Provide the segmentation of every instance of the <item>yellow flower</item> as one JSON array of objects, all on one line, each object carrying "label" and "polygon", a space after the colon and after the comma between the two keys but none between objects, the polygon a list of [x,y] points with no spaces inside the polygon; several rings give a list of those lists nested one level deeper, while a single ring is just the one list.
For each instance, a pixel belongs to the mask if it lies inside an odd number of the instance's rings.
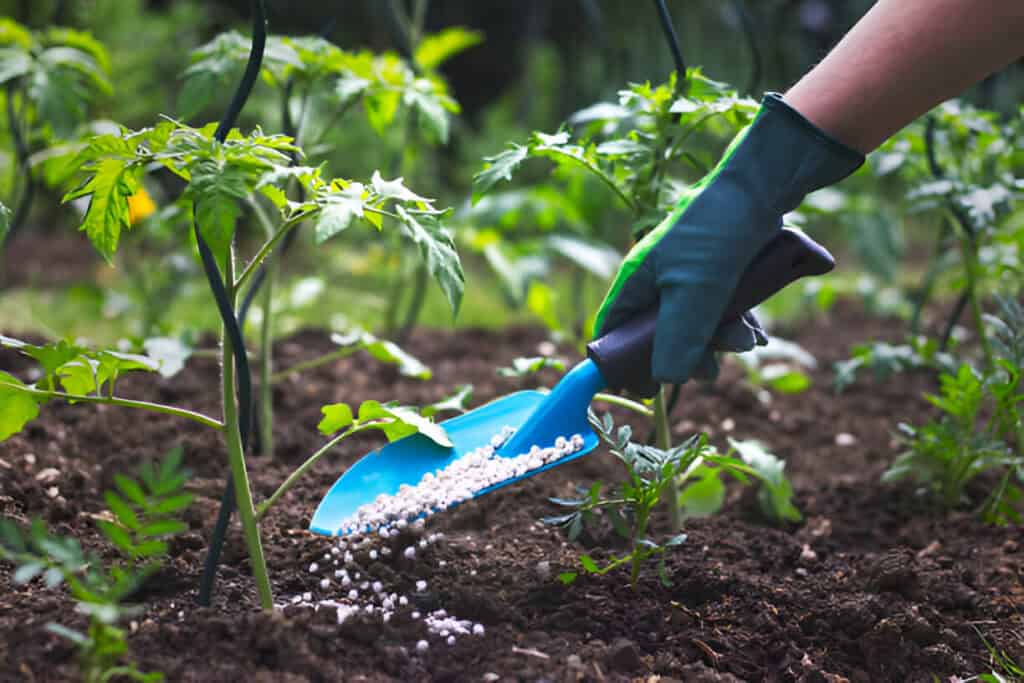
[{"label": "yellow flower", "polygon": [[136,193],[128,197],[128,201],[130,217],[130,224],[134,226],[138,223],[154,213],[156,210],[156,206],[152,199],[143,186]]}]

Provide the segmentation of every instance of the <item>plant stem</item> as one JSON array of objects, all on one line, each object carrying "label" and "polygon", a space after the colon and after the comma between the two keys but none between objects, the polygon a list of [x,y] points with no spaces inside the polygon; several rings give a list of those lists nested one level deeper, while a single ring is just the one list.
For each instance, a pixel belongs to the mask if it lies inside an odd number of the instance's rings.
[{"label": "plant stem", "polygon": [[4,382],[0,382],[0,387],[23,392],[40,398],[64,400],[73,403],[77,402],[86,403],[111,405],[137,409],[184,418],[215,429],[223,429],[224,424],[216,419],[194,411],[167,405],[129,399],[103,396],[69,394],[64,392],[43,390]]},{"label": "plant stem", "polygon": [[[225,328],[222,333],[222,397],[225,438],[232,475],[237,506],[261,607],[266,610],[273,610],[273,597],[262,547],[258,522],[255,513],[246,467],[244,450],[241,437],[235,386],[234,351]],[[233,280],[233,254],[229,253],[226,262],[224,276],[225,282],[230,284]],[[232,306],[237,291],[234,287],[229,287],[228,291]],[[244,348],[236,352],[246,353]]]},{"label": "plant stem", "polygon": [[245,267],[240,275],[234,281],[233,288],[237,291],[243,289],[245,284],[256,272],[261,264],[272,252],[277,245],[290,229],[302,222],[311,212],[305,212],[294,216],[283,222],[271,238],[262,245],[257,253]]},{"label": "plant stem", "polygon": [[[668,416],[664,396],[664,387],[660,386],[654,400],[654,414],[656,434],[656,447],[667,452],[671,447],[671,437],[668,422]],[[678,533],[682,526],[682,518],[679,506],[679,491],[677,479],[672,476],[667,487],[669,497],[668,502],[671,533]]]},{"label": "plant stem", "polygon": [[360,426],[345,430],[331,439],[296,468],[277,489],[272,495],[257,506],[255,512],[257,519],[262,518],[269,508],[275,504],[281,496],[289,490],[298,480],[307,471],[324,455],[340,442],[349,436],[363,430],[368,427]]},{"label": "plant stem", "polygon": [[977,245],[974,235],[967,230],[965,225],[961,238],[961,246],[963,254],[966,279],[966,288],[968,295],[973,319],[982,349],[986,368],[994,368],[994,356],[985,330],[978,290],[978,276],[980,265],[978,258]]},{"label": "plant stem", "polygon": [[280,382],[292,375],[318,367],[348,356],[355,352],[356,348],[344,348],[325,354],[307,361],[302,362],[271,375],[268,382],[272,385]]},{"label": "plant stem", "polygon": [[655,413],[651,409],[639,402],[616,395],[601,392],[594,395],[593,400],[599,401],[625,408],[649,418],[653,417]]},{"label": "plant stem", "polygon": [[263,284],[262,299],[263,314],[261,322],[260,339],[260,380],[259,413],[260,443],[263,455],[272,457],[274,452],[273,435],[273,340],[272,336],[273,320],[273,292],[277,270],[277,259],[273,259],[267,263],[265,280]]}]

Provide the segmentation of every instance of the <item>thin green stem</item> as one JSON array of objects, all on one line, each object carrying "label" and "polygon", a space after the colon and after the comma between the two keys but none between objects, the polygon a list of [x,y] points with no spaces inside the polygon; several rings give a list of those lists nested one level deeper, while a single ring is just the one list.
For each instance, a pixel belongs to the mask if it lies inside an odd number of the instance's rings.
[{"label": "thin green stem", "polygon": [[223,429],[224,424],[216,419],[200,413],[182,408],[149,402],[107,396],[79,395],[56,391],[46,390],[3,382],[0,382],[0,386],[7,389],[20,391],[39,398],[64,400],[73,403],[82,403],[103,404],[136,409],[157,413],[181,417],[218,430]]},{"label": "thin green stem", "polygon": [[273,323],[273,293],[278,267],[278,258],[267,263],[267,270],[261,294],[263,311],[260,333],[260,380],[259,413],[260,443],[263,455],[272,457],[274,452],[273,433],[273,339],[272,335]]},{"label": "thin green stem", "polygon": [[596,176],[634,213],[639,213],[639,207],[634,199],[625,193],[615,182],[615,181],[597,166],[585,160],[554,148],[549,148],[544,151],[554,154],[576,163],[590,171]]},{"label": "thin green stem", "polygon": [[[253,500],[246,468],[245,455],[241,437],[235,386],[234,350],[225,329],[222,333],[222,398],[225,430],[225,437],[238,511],[261,607],[266,610],[273,610],[273,596],[262,546],[258,522],[253,505]],[[227,283],[233,282],[233,254],[229,253],[225,266],[224,278]],[[232,287],[228,292],[233,306],[237,290]],[[237,352],[245,353],[244,348]]]},{"label": "thin green stem", "polygon": [[274,233],[260,248],[257,253],[245,267],[240,275],[234,280],[233,287],[235,291],[241,291],[250,278],[254,276],[260,265],[273,251],[290,229],[296,226],[308,217],[311,212],[303,212],[283,222]]},{"label": "thin green stem", "polygon": [[302,362],[271,375],[268,382],[272,385],[280,382],[292,375],[312,369],[332,362],[339,359],[347,357],[355,352],[356,348],[343,348],[306,361]]},{"label": "thin green stem", "polygon": [[[659,449],[666,451],[671,450],[671,437],[669,427],[663,387],[660,387],[655,397],[654,408],[654,414],[656,434],[656,444]],[[673,476],[669,481],[667,487],[669,498],[667,502],[669,509],[670,527],[673,533],[678,533],[682,526],[682,517],[679,505],[679,491],[677,479]]]},{"label": "thin green stem", "polygon": [[350,428],[333,437],[292,472],[271,496],[257,506],[255,512],[257,519],[261,518],[280,498],[285,493],[322,457],[344,439],[354,434],[374,427],[375,423]]},{"label": "thin green stem", "polygon": [[651,409],[639,402],[616,395],[601,392],[594,395],[593,400],[600,401],[608,404],[626,408],[632,411],[649,418],[654,417],[655,413]]}]

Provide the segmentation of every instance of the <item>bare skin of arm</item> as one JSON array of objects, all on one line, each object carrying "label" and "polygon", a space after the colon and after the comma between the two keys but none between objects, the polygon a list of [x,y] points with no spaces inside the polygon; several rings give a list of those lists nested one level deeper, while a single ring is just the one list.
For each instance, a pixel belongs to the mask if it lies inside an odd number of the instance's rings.
[{"label": "bare skin of arm", "polygon": [[820,64],[808,73],[784,95],[785,101],[826,132],[861,152],[869,153],[891,135],[939,103],[956,95],[1024,55],[1024,0],[879,0]]}]

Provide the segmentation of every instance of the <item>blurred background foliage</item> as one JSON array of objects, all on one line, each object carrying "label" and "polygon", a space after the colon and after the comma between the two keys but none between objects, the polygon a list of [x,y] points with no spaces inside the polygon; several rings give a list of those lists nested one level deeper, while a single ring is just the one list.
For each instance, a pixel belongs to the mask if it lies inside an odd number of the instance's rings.
[{"label": "blurred background foliage", "polygon": [[[411,188],[455,209],[449,225],[457,232],[469,283],[458,324],[498,325],[539,319],[555,329],[601,298],[606,279],[580,276],[568,265],[531,263],[525,250],[516,277],[544,279],[547,292],[525,288],[518,297],[509,292],[509,275],[487,250],[488,234],[516,232],[510,248],[553,230],[597,236],[620,252],[629,245],[629,218],[590,179],[567,177],[568,199],[552,191],[521,195],[508,211],[500,205],[469,208],[473,174],[511,141],[524,142],[534,130],[554,133],[572,114],[597,102],[613,102],[628,83],[666,82],[673,66],[651,3],[626,0],[424,1],[423,36],[457,25],[480,32],[484,39],[440,65],[439,74],[462,111],[453,117],[447,142],[422,134],[412,139],[402,117],[382,131],[365,116],[347,116],[336,123],[327,100],[311,110],[312,128],[327,127],[310,156],[326,163],[334,175],[366,179],[377,168],[388,178],[402,174]],[[179,117],[183,76],[193,50],[229,29],[248,34],[246,0],[0,0],[0,13],[38,31],[57,24],[89,32],[109,50],[111,93],[97,98],[90,112],[93,127],[110,120],[134,128],[151,125],[158,114]],[[194,265],[187,259],[166,257],[161,268],[123,254],[116,272],[96,261],[90,277],[71,283],[54,271],[63,266],[28,240],[12,254],[41,261],[35,277],[3,292],[0,329],[35,331],[55,336],[84,335],[105,343],[127,334],[178,333],[174,320],[185,321],[191,329],[211,329],[216,323]],[[869,0],[675,0],[669,4],[688,64],[754,98],[767,90],[784,90],[819,59],[872,4]],[[845,194],[825,193],[800,212],[808,229],[840,228],[820,235],[829,246],[854,257],[859,267],[831,279],[824,292],[814,289],[779,298],[770,310],[781,316],[804,308],[808,295],[824,307],[836,291],[858,292],[878,306],[911,314],[900,296],[885,294],[885,287],[913,277],[914,250],[932,242],[936,222],[901,209],[906,187],[866,169],[843,185]],[[398,284],[413,288],[416,281],[394,246],[373,236],[351,235],[343,248],[315,251],[310,244],[284,266],[289,271],[312,274],[278,295],[293,298],[279,323],[286,329],[312,323],[328,327],[339,312],[379,328],[394,317],[395,270]],[[392,9],[401,0],[353,0],[325,3],[266,0],[271,35],[321,36],[347,51],[408,53],[408,38]],[[174,188],[155,183],[151,189],[158,206],[153,229],[128,241],[126,255],[164,257],[184,221],[173,202]],[[968,103],[1006,115],[1018,115],[1024,89],[1024,69],[1019,62],[964,94]],[[61,187],[41,187],[31,215],[31,236],[69,235],[77,224],[74,209],[60,203]],[[262,81],[241,116],[240,127],[280,132],[282,123],[280,95]],[[0,197],[10,197],[18,181],[9,126],[0,126]],[[454,324],[440,292],[431,287],[418,319],[434,327]],[[196,125],[218,118],[231,89],[227,88],[187,122]],[[548,171],[526,169],[519,185],[526,188]],[[726,138],[708,143],[716,155]],[[39,139],[40,150],[57,141]]]}]

